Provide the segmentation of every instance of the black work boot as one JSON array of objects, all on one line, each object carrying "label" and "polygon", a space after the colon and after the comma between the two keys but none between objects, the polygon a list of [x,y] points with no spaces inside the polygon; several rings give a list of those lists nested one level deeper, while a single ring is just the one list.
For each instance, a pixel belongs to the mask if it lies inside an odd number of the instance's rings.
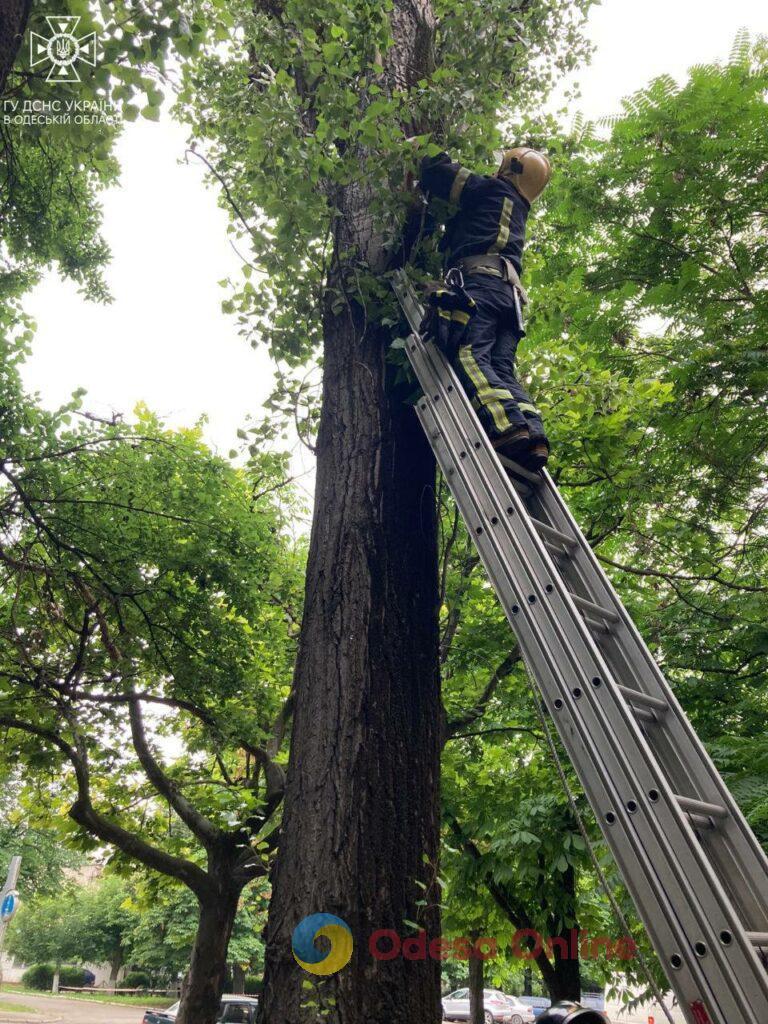
[{"label": "black work boot", "polygon": [[531,432],[530,440],[524,451],[519,455],[518,460],[522,466],[532,472],[538,472],[546,466],[550,452],[549,442],[544,434]]},{"label": "black work boot", "polygon": [[493,446],[499,454],[513,461],[520,461],[530,449],[531,440],[528,428],[524,427],[514,427],[495,438],[491,438]]}]

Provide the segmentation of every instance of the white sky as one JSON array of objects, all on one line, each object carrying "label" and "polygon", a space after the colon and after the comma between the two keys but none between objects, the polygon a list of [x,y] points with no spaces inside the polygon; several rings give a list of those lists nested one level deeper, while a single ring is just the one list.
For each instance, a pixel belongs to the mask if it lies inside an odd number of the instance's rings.
[{"label": "white sky", "polygon": [[[270,390],[271,368],[265,353],[253,350],[238,335],[233,318],[223,315],[219,307],[225,293],[216,282],[239,273],[239,260],[231,249],[226,232],[227,216],[217,205],[215,193],[204,188],[200,162],[180,163],[185,147],[185,131],[169,119],[156,124],[145,121],[127,126],[117,152],[123,168],[121,186],[104,196],[104,232],[115,256],[106,274],[116,301],[106,308],[84,303],[74,287],[49,274],[26,304],[39,323],[34,350],[25,372],[26,382],[49,406],[66,400],[77,386],[88,389],[84,407],[99,414],[113,410],[129,413],[140,400],[175,424],[186,425],[207,414],[206,437],[223,453],[236,446],[236,430],[257,409]],[[577,74],[583,91],[578,107],[591,119],[618,111],[620,98],[646,84],[652,77],[665,72],[682,79],[689,65],[727,58],[736,31],[745,26],[755,35],[768,32],[767,0],[606,0],[590,17],[590,35],[597,48],[592,65]],[[310,459],[303,453],[296,468],[310,468]]]}]

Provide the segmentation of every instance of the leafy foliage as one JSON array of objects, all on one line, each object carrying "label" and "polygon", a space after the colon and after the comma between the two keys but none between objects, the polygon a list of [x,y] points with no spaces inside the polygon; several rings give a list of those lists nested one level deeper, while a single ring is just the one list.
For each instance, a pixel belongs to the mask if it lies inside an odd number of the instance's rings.
[{"label": "leafy foliage", "polygon": [[[83,862],[82,854],[62,844],[60,833],[49,824],[32,824],[40,819],[34,808],[34,787],[25,787],[22,773],[17,769],[0,778],[0,877],[5,878],[12,856],[21,855],[23,868],[18,879],[18,888],[22,899],[26,901],[36,895],[54,895],[64,884],[66,870],[78,867]],[[27,808],[24,801],[29,795],[31,807]]]},{"label": "leafy foliage", "polygon": [[12,956],[23,962],[40,965],[31,969],[33,974],[29,981],[35,987],[49,987],[53,977],[48,978],[44,965],[49,962],[59,967],[65,962],[82,963],[81,946],[83,935],[70,919],[66,899],[58,894],[39,898],[33,903],[22,906],[12,923],[7,936],[7,949]]}]

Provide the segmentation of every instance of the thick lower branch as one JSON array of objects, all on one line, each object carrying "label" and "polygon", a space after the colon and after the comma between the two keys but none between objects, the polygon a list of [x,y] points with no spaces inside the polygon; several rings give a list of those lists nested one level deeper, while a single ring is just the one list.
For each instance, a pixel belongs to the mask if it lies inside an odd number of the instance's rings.
[{"label": "thick lower branch", "polygon": [[132,739],[134,748],[147,777],[160,795],[165,798],[181,819],[198,839],[205,845],[209,846],[216,842],[220,835],[219,830],[204,816],[194,808],[178,789],[174,782],[167,776],[151,751],[146,736],[139,699],[132,699],[129,704],[129,713]]},{"label": "thick lower branch", "polygon": [[126,854],[153,869],[182,881],[200,897],[210,896],[213,888],[207,873],[191,862],[169,854],[153,846],[109,819],[96,810],[91,802],[88,766],[85,758],[74,746],[53,730],[10,716],[1,716],[0,726],[25,732],[48,742],[63,752],[74,767],[79,796],[69,810],[69,816],[89,833],[116,847]]}]

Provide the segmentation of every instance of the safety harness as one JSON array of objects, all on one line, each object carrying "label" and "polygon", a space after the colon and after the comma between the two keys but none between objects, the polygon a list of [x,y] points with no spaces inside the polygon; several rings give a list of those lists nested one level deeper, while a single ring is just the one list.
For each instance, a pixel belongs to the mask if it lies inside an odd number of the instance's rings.
[{"label": "safety harness", "polygon": [[497,254],[484,254],[466,257],[455,264],[447,274],[457,271],[462,276],[471,276],[477,274],[485,274],[499,278],[510,284],[513,291],[518,323],[521,334],[525,334],[525,327],[523,310],[529,303],[529,297],[521,281],[518,271],[510,259]]}]

